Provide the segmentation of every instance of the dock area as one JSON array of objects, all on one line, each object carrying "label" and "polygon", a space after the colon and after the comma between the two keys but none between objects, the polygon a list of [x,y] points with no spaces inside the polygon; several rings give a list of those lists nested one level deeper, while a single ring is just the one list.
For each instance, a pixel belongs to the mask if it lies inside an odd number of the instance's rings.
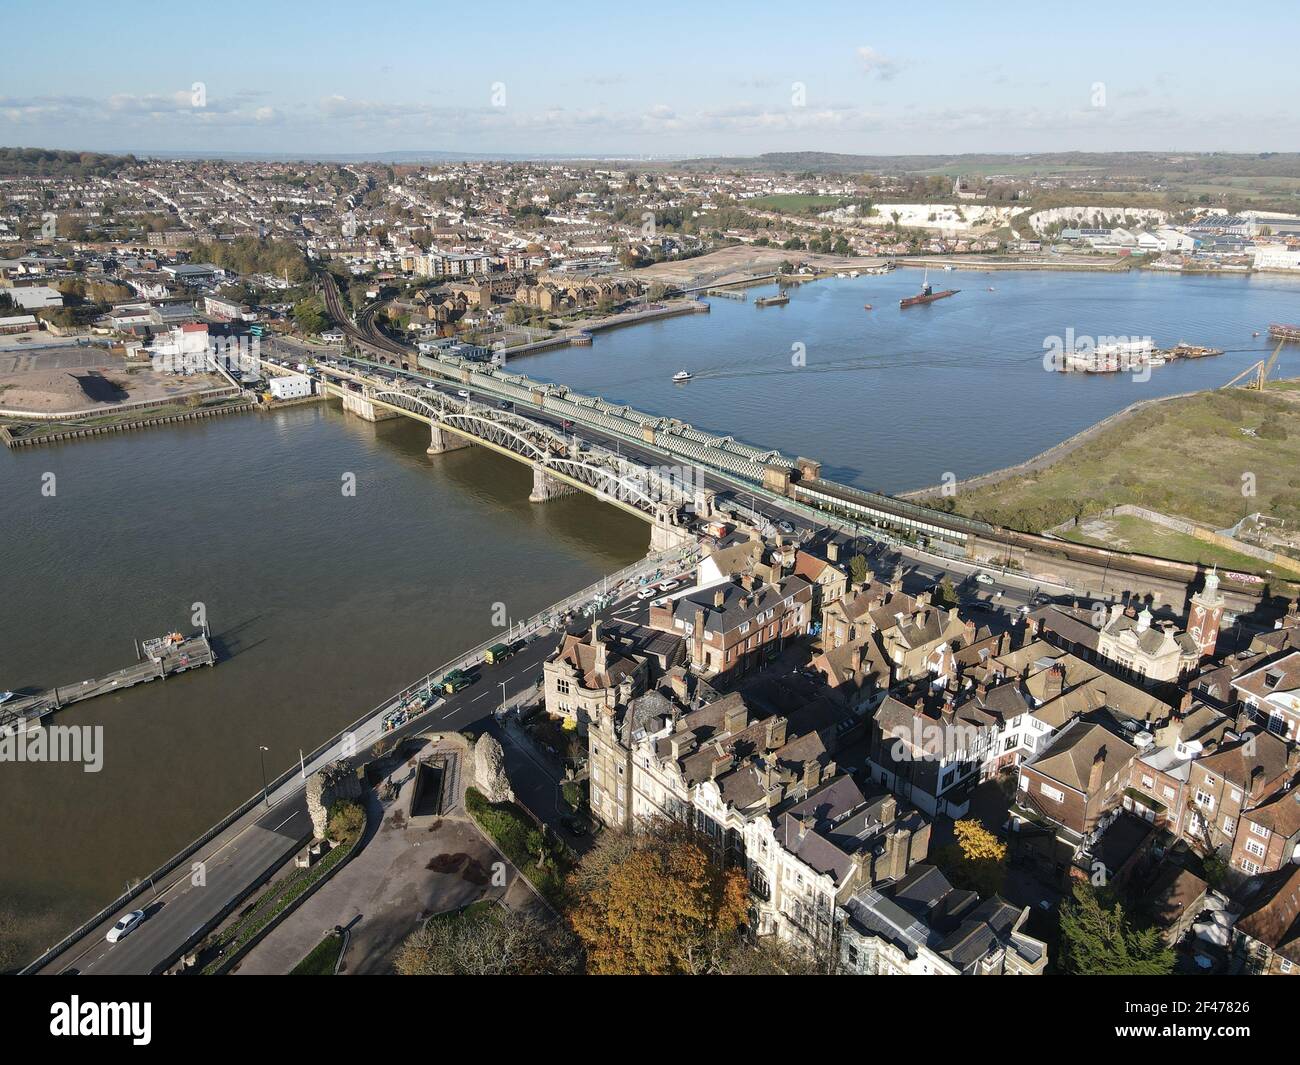
[{"label": "dock area", "polygon": [[141,683],[159,679],[197,667],[215,665],[216,656],[207,634],[202,632],[186,638],[177,634],[145,642],[138,651],[138,662],[100,678],[85,680],[29,695],[14,696],[0,705],[0,730],[21,731],[41,725],[45,717],[60,709],[93,697],[122,690]]}]

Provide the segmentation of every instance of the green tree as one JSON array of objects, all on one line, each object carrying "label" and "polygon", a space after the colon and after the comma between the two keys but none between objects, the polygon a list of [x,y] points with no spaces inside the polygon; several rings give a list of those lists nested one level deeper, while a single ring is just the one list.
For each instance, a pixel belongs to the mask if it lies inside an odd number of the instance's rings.
[{"label": "green tree", "polygon": [[853,555],[850,561],[849,566],[851,579],[856,584],[865,584],[870,577],[871,573],[867,560],[861,553]]},{"label": "green tree", "polygon": [[1173,970],[1174,953],[1164,945],[1156,928],[1139,929],[1134,927],[1121,905],[1090,884],[1081,882],[1075,885],[1072,900],[1062,904],[1060,921],[1063,970],[1078,975],[1167,975]]}]

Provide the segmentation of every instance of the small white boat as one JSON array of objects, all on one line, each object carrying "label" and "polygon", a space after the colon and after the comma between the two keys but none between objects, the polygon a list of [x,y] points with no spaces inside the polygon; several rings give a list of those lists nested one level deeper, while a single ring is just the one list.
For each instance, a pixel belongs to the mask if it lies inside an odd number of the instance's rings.
[{"label": "small white boat", "polygon": [[2,704],[13,698],[15,693],[7,690],[0,692],[0,704]]},{"label": "small white boat", "polygon": [[683,382],[692,379],[693,375],[688,371],[683,369],[674,374],[672,377],[672,382]]}]

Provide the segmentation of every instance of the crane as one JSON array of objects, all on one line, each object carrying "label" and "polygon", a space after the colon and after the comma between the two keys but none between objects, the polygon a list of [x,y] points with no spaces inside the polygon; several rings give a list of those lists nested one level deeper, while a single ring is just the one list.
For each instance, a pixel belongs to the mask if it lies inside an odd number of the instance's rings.
[{"label": "crane", "polygon": [[1267,360],[1260,360],[1241,372],[1221,387],[1226,388],[1231,387],[1244,378],[1250,378],[1243,387],[1262,391],[1268,376],[1275,364],[1284,345],[1280,341],[1272,354]]}]

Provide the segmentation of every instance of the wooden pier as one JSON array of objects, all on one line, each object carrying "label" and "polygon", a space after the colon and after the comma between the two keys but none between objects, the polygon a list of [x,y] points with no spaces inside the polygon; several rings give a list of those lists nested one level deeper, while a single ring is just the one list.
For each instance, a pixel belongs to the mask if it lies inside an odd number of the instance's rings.
[{"label": "wooden pier", "polygon": [[61,686],[29,696],[16,696],[0,705],[0,730],[20,731],[41,725],[46,717],[57,710],[96,696],[119,691],[135,685],[159,679],[197,667],[215,665],[216,657],[206,632],[183,638],[152,657],[137,651],[138,662],[104,677]]}]

